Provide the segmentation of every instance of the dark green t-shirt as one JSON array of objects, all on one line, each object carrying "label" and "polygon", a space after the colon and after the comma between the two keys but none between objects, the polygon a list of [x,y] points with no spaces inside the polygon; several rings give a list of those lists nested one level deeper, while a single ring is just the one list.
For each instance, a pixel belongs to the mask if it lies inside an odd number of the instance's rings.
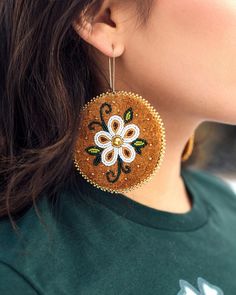
[{"label": "dark green t-shirt", "polygon": [[7,220],[0,221],[0,295],[11,295],[43,294],[52,295],[178,295],[236,295],[236,195],[227,183],[218,177],[205,171],[182,168],[181,173],[193,204],[192,210],[184,214],[164,212],[141,204],[121,194],[113,194],[99,190],[88,183],[78,174],[76,186],[64,188],[56,201],[52,202],[45,196],[38,201],[38,207],[46,227],[41,224],[33,208],[29,208],[18,221],[21,235],[17,237]]}]

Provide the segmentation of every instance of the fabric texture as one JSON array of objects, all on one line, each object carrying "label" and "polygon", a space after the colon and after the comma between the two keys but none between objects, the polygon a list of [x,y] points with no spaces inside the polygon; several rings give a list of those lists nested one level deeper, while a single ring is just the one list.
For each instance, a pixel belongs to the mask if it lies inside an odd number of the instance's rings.
[{"label": "fabric texture", "polygon": [[19,220],[20,234],[16,234],[6,219],[0,220],[0,295],[25,295],[29,294],[54,295],[187,295],[232,295],[236,293],[236,195],[229,185],[220,178],[203,170],[193,170],[183,167],[181,174],[193,204],[192,208],[189,212],[182,214],[166,212],[143,205],[121,194],[114,194],[102,191],[89,184],[78,174],[75,185],[64,187],[56,201],[52,202],[45,195],[37,202],[43,223],[39,219],[33,208],[29,208]]}]

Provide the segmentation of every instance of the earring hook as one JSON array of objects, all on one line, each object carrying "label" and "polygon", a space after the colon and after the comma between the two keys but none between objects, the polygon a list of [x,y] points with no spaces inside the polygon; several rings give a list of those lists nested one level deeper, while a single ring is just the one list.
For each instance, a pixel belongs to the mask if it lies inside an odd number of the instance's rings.
[{"label": "earring hook", "polygon": [[112,59],[112,64],[111,62],[111,58],[109,55],[109,75],[110,83],[110,87],[114,93],[115,91],[115,63],[114,48],[113,43],[112,46],[112,50],[113,54]]}]

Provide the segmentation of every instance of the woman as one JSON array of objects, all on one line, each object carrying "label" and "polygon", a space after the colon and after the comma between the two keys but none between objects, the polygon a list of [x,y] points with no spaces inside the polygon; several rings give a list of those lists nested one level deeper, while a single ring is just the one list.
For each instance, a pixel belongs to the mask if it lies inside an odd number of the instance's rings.
[{"label": "woman", "polygon": [[[184,147],[191,150],[191,137],[198,126],[205,121],[212,121],[235,125],[236,121],[236,65],[235,61],[236,9],[234,0],[194,0],[148,1],[84,0],[38,1],[22,0],[8,1],[0,1],[0,31],[1,36],[0,59],[1,82],[0,135],[1,162],[0,235],[0,294],[9,295],[18,294],[89,294],[136,294],[186,294],[191,295],[236,294],[236,197],[232,190],[219,178],[205,171],[182,167]],[[147,100],[153,106],[151,114],[160,114],[159,120],[145,123],[150,132],[145,133],[149,140],[140,141],[141,149],[134,146],[137,154],[135,159],[144,159],[142,163],[150,175],[153,171],[152,164],[157,152],[161,153],[163,162],[157,161],[159,169],[148,181],[143,182],[143,172],[130,173],[129,165],[120,164],[120,188],[125,185],[124,176],[134,175],[129,184],[140,184],[125,192],[118,189],[113,195],[111,187],[98,185],[101,167],[114,163],[123,156],[124,161],[131,162],[132,148],[116,157],[114,150],[103,159],[98,157],[92,166],[92,154],[100,153],[99,147],[89,150],[88,163],[78,149],[82,142],[79,134],[88,128],[77,129],[87,118],[80,112],[83,106],[94,97],[109,89],[108,77],[111,88],[138,94]],[[152,140],[158,137],[151,131],[154,125],[161,128],[162,151],[157,145],[149,158],[144,158]],[[139,132],[145,117],[147,103],[136,114],[141,120],[134,132]],[[133,104],[124,120],[136,120]],[[111,57],[116,61],[115,77],[107,63]],[[107,128],[107,121],[101,115],[102,123],[96,121],[97,127]],[[84,174],[86,167],[91,167],[94,181]],[[118,108],[114,128],[119,128]],[[120,147],[123,138],[116,138],[115,144]],[[73,159],[75,149],[77,153],[77,167]],[[114,104],[125,102],[121,99],[114,99]],[[83,165],[78,164],[81,155]],[[110,108],[102,114],[109,114]]]}]

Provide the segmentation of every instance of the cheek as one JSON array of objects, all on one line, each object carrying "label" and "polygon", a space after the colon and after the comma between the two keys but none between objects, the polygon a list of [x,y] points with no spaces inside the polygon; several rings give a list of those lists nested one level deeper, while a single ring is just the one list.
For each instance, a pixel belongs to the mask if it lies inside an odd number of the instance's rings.
[{"label": "cheek", "polygon": [[[200,112],[205,111],[204,116],[214,117],[215,105],[220,110],[225,107],[226,100],[228,108],[224,114],[235,117],[236,100],[235,96],[236,90],[236,0],[156,0],[154,10],[150,22],[149,32],[145,35],[148,52],[142,60],[150,59],[148,63],[152,65],[149,79],[152,83],[153,87],[157,86],[162,92],[164,97],[165,93],[174,100],[182,103],[180,109],[184,106],[186,109],[191,107],[191,111],[196,112],[200,115]],[[220,113],[216,116],[220,118]]]},{"label": "cheek", "polygon": [[211,32],[212,38],[217,37],[231,28],[236,25],[236,0],[179,0],[165,1],[161,0],[163,7],[163,9],[176,24],[181,27],[182,26],[186,31],[191,30],[201,33],[206,32],[204,33]]},{"label": "cheek", "polygon": [[[187,65],[190,76],[195,73],[202,74],[207,79],[220,79],[226,86],[229,82],[231,85],[236,83],[236,63],[235,59],[236,49],[236,0],[174,0],[170,1],[166,0],[156,0],[156,10],[157,20],[153,19],[153,35],[158,36],[154,42],[155,46],[166,59],[171,61],[178,69],[178,64]],[[150,33],[148,42],[152,42]],[[193,67],[194,73],[190,72]]]}]

